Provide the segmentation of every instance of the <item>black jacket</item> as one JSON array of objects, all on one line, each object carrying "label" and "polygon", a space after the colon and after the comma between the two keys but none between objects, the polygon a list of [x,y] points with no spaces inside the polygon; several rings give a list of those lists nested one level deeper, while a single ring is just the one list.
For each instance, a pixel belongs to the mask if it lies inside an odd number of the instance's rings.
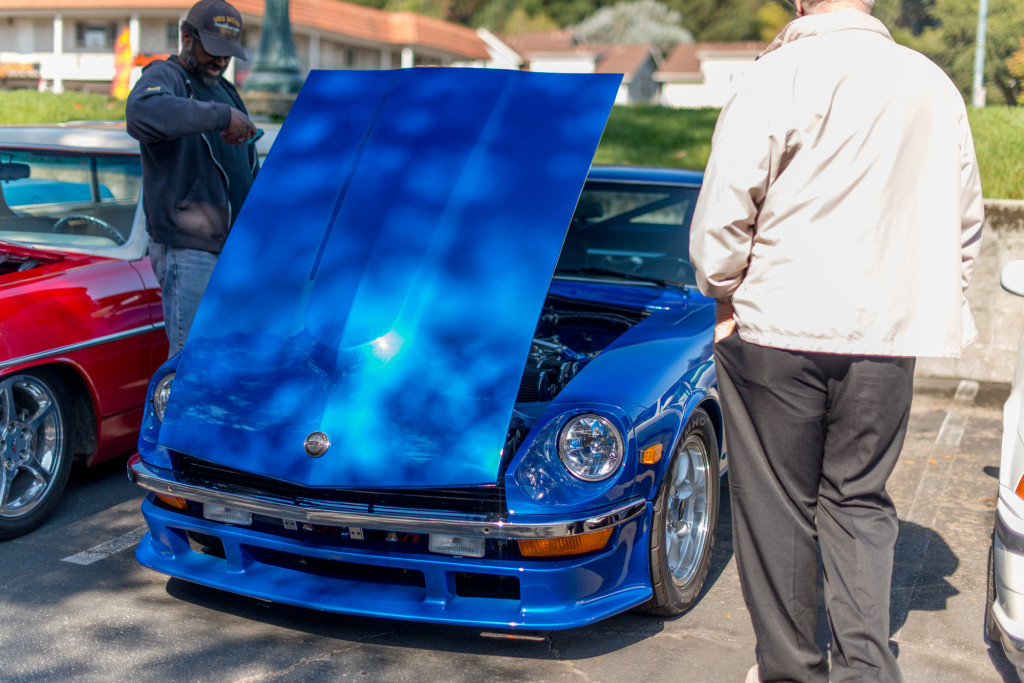
[{"label": "black jacket", "polygon": [[[218,134],[229,127],[231,117],[229,105],[194,99],[191,76],[174,55],[164,61],[154,62],[147,66],[129,96],[126,105],[127,129],[130,135],[140,141],[143,176],[144,204],[148,228],[153,241],[170,246],[220,253],[235,215],[239,209],[230,205],[227,175],[216,159],[204,133]],[[245,106],[234,87],[222,78],[222,84],[235,102],[235,107],[246,113]],[[258,172],[258,161],[255,145],[250,145],[251,174]]]}]

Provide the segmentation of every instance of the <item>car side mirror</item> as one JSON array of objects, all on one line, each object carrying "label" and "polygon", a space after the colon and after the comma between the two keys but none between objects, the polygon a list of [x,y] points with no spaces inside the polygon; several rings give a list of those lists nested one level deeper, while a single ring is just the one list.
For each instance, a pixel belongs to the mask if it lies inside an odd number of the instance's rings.
[{"label": "car side mirror", "polygon": [[1015,260],[1008,263],[1002,271],[1000,278],[1000,283],[1003,289],[1015,295],[1024,297],[1024,260]]},{"label": "car side mirror", "polygon": [[30,176],[30,165],[16,162],[0,162],[0,181],[9,181],[27,178]]}]

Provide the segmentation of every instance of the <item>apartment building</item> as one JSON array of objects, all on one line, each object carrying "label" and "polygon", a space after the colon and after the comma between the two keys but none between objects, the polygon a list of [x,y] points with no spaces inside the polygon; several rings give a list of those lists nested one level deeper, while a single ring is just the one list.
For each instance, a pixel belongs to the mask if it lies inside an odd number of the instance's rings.
[{"label": "apartment building", "polygon": [[[179,51],[179,25],[195,0],[0,0],[0,88],[30,87],[60,92],[67,89],[108,93],[115,71],[114,46],[119,34],[127,28],[135,65]],[[290,0],[289,12],[293,41],[302,76],[312,69],[383,69],[429,65],[451,65],[508,68],[519,68],[519,57],[492,34],[409,12],[387,12],[336,0]],[[259,48],[265,0],[231,0],[243,17],[244,30],[242,41],[250,60],[233,60],[231,77],[242,85]]]}]

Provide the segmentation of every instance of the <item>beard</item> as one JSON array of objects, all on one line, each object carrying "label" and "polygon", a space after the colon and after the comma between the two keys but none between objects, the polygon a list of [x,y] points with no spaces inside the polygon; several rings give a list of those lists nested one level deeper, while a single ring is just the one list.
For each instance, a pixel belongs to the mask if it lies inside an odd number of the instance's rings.
[{"label": "beard", "polygon": [[201,68],[195,53],[195,38],[192,43],[187,49],[183,49],[180,55],[180,58],[186,69],[199,80],[201,84],[208,88],[214,87],[219,81],[222,72],[214,76]]}]

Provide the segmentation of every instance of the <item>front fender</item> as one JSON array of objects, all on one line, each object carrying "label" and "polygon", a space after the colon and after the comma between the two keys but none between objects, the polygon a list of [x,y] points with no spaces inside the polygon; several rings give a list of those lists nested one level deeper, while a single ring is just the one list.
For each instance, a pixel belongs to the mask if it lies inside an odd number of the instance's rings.
[{"label": "front fender", "polygon": [[147,391],[144,412],[138,442],[138,452],[143,461],[152,466],[168,470],[173,469],[169,453],[166,447],[159,444],[159,439],[161,424],[160,420],[156,417],[153,406],[153,396],[157,383],[165,376],[176,371],[180,354],[176,354],[163,363],[150,380]]}]

